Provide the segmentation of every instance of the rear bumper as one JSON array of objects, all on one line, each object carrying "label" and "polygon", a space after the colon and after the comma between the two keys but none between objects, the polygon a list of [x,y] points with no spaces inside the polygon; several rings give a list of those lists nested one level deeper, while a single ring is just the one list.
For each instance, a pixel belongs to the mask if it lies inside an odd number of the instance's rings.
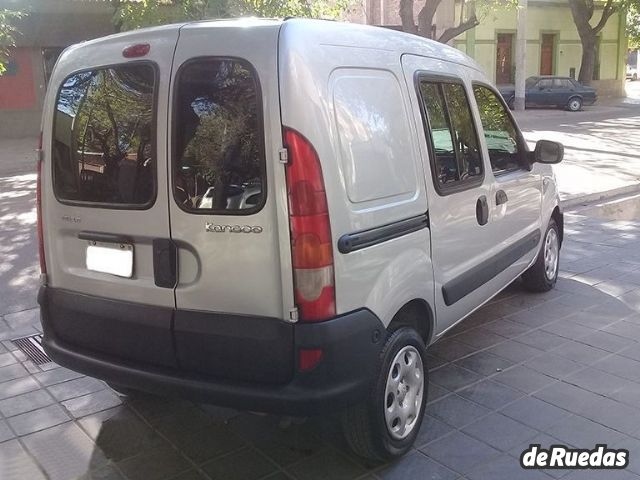
[{"label": "rear bumper", "polygon": [[[377,374],[379,354],[382,348],[385,328],[377,317],[367,309],[358,310],[324,322],[312,324],[286,324],[282,332],[292,343],[289,360],[281,365],[287,378],[283,383],[264,383],[257,378],[249,380],[239,372],[242,380],[234,379],[232,369],[226,377],[207,375],[192,368],[184,368],[177,355],[175,365],[146,363],[143,359],[122,358],[103,351],[92,350],[80,341],[68,341],[79,338],[59,331],[57,316],[74,314],[59,307],[60,297],[64,299],[65,308],[74,310],[74,305],[82,305],[81,310],[101,307],[105,299],[42,287],[39,296],[44,334],[44,348],[54,361],[73,370],[110,382],[162,395],[177,396],[238,409],[295,415],[308,415],[334,411],[362,400],[368,393]],[[299,349],[322,348],[323,356],[319,364],[309,372],[299,372],[296,363]],[[235,329],[226,340],[230,347],[236,346],[241,353],[246,343],[255,344],[255,335],[247,331],[246,340]],[[264,350],[258,348],[252,362],[258,364],[267,361]],[[147,308],[155,315],[155,308],[135,304],[139,314]],[[211,323],[222,322],[220,314],[212,314]],[[228,329],[217,330],[215,341],[221,342],[220,332]],[[164,352],[163,358],[170,358],[175,352]],[[137,338],[136,342],[144,342],[144,338]]]}]

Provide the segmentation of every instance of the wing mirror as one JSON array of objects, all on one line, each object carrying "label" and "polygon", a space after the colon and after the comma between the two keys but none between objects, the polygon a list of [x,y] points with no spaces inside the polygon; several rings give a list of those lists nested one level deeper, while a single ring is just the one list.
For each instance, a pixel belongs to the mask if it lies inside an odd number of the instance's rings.
[{"label": "wing mirror", "polygon": [[536,162],[546,164],[556,164],[562,161],[564,154],[564,147],[562,143],[546,140],[539,140],[536,144],[533,154],[533,161]]}]

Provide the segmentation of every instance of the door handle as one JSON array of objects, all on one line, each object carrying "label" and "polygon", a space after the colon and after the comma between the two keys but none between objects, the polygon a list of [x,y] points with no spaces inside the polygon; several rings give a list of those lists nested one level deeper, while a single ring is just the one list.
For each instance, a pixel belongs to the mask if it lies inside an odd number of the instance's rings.
[{"label": "door handle", "polygon": [[508,198],[506,192],[502,190],[500,190],[496,192],[496,205],[498,206],[504,204],[508,201]]},{"label": "door handle", "polygon": [[178,265],[177,248],[174,242],[169,239],[153,239],[153,259],[154,281],[156,286],[164,288],[174,288],[177,283],[177,275]]},{"label": "door handle", "polygon": [[488,222],[489,212],[488,204],[486,196],[482,195],[484,196],[479,197],[476,204],[476,214],[477,220],[479,225],[483,226]]}]

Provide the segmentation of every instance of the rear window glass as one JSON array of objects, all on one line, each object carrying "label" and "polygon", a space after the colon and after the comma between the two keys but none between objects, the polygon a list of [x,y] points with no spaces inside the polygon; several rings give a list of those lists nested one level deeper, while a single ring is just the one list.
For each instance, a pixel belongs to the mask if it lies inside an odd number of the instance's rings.
[{"label": "rear window glass", "polygon": [[154,108],[155,70],[150,64],[129,64],[81,72],[65,79],[58,95],[54,123],[53,162],[54,189],[58,200],[76,203],[93,203],[120,208],[142,208],[151,205],[155,195],[155,151],[154,140],[155,128]]},{"label": "rear window glass", "polygon": [[265,200],[264,145],[258,81],[251,66],[242,60],[234,59],[207,58],[188,62],[178,74],[174,124],[175,131],[174,170],[174,197],[182,209],[198,213],[247,214],[260,210]]}]

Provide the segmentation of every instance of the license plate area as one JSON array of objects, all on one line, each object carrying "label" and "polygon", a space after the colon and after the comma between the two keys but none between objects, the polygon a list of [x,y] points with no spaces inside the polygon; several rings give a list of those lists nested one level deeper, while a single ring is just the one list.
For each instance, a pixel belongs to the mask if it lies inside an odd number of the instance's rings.
[{"label": "license plate area", "polygon": [[133,266],[134,248],[132,244],[126,243],[117,243],[90,241],[86,248],[86,268],[91,271],[109,274],[125,278],[131,278],[133,274]]}]

